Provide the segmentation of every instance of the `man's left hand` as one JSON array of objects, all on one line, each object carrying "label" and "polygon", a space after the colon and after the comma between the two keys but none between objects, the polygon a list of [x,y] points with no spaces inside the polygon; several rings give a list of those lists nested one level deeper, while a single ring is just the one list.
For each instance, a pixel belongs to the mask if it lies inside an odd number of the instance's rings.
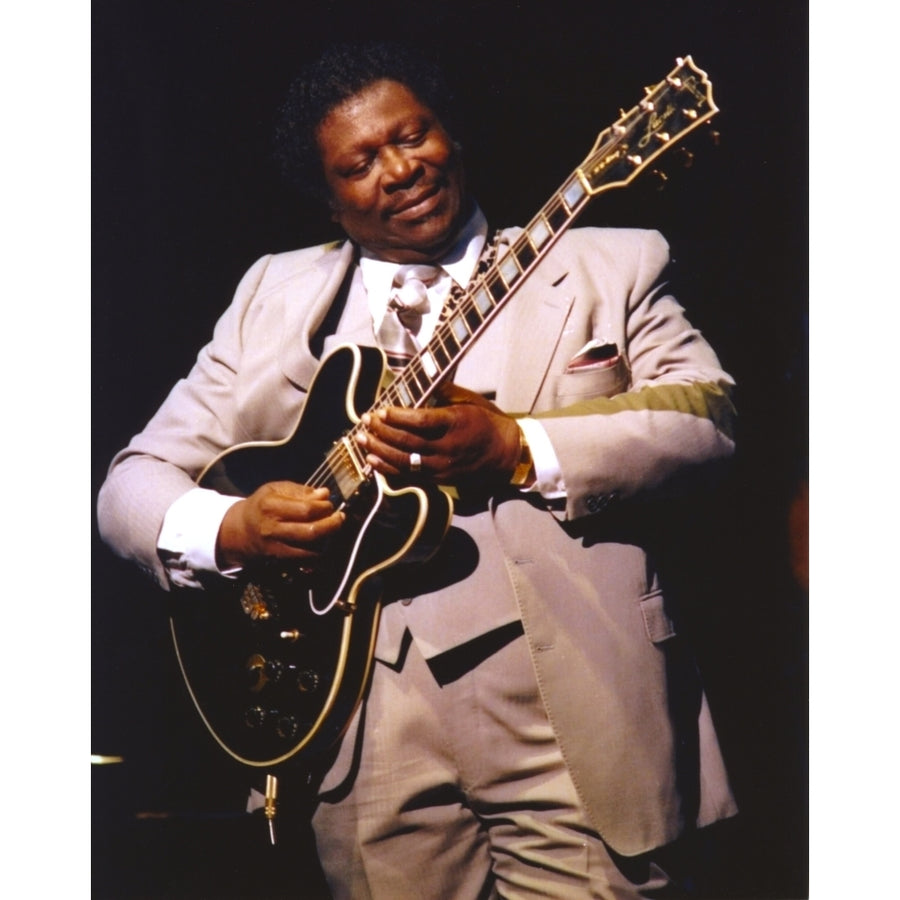
[{"label": "man's left hand", "polygon": [[442,389],[437,406],[418,409],[389,407],[362,418],[366,430],[359,440],[367,453],[366,460],[377,471],[389,476],[401,476],[413,480],[426,479],[445,484],[470,482],[507,484],[517,464],[520,453],[519,426],[513,418],[479,395],[454,385]]}]

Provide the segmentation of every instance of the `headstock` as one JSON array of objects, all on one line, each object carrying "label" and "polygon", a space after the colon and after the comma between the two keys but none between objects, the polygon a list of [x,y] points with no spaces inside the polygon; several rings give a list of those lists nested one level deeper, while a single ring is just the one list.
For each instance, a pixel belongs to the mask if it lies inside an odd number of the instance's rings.
[{"label": "headstock", "polygon": [[694,64],[690,56],[678,58],[676,67],[657,85],[645,88],[645,97],[628,112],[622,112],[618,121],[600,133],[589,155],[576,170],[591,197],[608,189],[626,186],[651,163],[689,133],[709,121],[719,111],[712,97],[712,84],[705,73]]}]

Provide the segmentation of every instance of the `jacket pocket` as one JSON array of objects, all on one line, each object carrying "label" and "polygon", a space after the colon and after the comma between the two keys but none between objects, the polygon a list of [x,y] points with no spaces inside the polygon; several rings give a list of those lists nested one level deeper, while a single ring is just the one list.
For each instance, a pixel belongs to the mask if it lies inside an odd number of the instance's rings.
[{"label": "jacket pocket", "polygon": [[629,369],[624,356],[619,355],[613,365],[601,366],[591,366],[557,375],[555,387],[556,398],[560,405],[565,405],[585,399],[602,396],[611,397],[626,390],[629,385]]},{"label": "jacket pocket", "polygon": [[661,591],[656,591],[647,595],[640,600],[640,607],[646,632],[650,641],[654,643],[660,643],[677,635],[675,624],[666,611],[664,598]]}]

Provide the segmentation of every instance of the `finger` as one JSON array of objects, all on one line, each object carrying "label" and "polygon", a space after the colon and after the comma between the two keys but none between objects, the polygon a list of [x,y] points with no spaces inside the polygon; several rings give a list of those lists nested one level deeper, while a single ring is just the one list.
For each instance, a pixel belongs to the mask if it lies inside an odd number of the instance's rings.
[{"label": "finger", "polygon": [[446,431],[447,423],[447,416],[445,411],[438,409],[408,409],[397,407],[391,407],[376,411],[375,416],[367,415],[363,417],[363,422],[369,430],[375,432],[386,441],[403,446],[412,439],[425,440],[434,440]]},{"label": "finger", "polygon": [[270,540],[280,543],[286,546],[310,552],[318,552],[326,540],[340,528],[345,519],[345,514],[341,512],[336,512],[331,515],[312,521],[301,522],[295,521],[283,521],[274,524],[271,528],[268,536]]},{"label": "finger", "polygon": [[398,446],[394,443],[386,442],[372,432],[362,433],[359,439],[360,444],[366,452],[366,461],[382,474],[393,475],[409,472],[411,467],[410,453],[417,453],[422,457],[425,446],[424,442],[419,439],[411,442],[412,446]]},{"label": "finger", "polygon": [[291,502],[303,502],[315,505],[330,501],[330,493],[327,487],[318,487],[286,481],[272,482],[264,486],[270,495]]},{"label": "finger", "polygon": [[406,474],[409,470],[408,463],[409,455],[401,451],[397,451],[391,448],[383,449],[377,452],[374,448],[366,454],[365,461],[376,471],[384,475],[391,476]]},{"label": "finger", "polygon": [[365,458],[367,463],[376,471],[387,476],[402,476],[406,478],[414,478],[431,472],[426,472],[427,466],[426,460],[430,458],[416,451],[408,452],[383,444],[372,438],[367,443],[369,451]]},{"label": "finger", "polygon": [[261,503],[261,510],[263,514],[277,520],[288,522],[306,522],[312,520],[319,520],[331,515],[335,511],[326,489],[324,498],[311,499],[310,496],[297,496],[292,493],[288,495],[275,494],[265,497]]}]

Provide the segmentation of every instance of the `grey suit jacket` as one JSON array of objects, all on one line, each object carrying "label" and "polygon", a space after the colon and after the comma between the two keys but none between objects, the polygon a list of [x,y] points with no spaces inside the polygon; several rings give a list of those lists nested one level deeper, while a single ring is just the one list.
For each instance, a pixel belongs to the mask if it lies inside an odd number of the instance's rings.
[{"label": "grey suit jacket", "polygon": [[[630,856],[671,841],[686,828],[734,814],[735,809],[707,705],[693,662],[682,646],[675,615],[663,593],[636,514],[647,500],[669,489],[685,476],[732,453],[730,378],[661,280],[668,261],[668,245],[657,232],[576,228],[567,233],[492,325],[502,350],[496,361],[496,404],[510,412],[540,417],[560,461],[567,492],[563,505],[512,492],[491,504],[492,527],[511,579],[543,698],[577,789],[602,837],[618,852]],[[247,273],[190,374],[176,385],[148,426],[114,460],[97,504],[102,535],[119,554],[132,558],[164,586],[168,584],[155,545],[165,512],[216,455],[239,442],[282,439],[294,429],[318,362],[310,346],[353,262],[353,248],[345,242],[263,257]],[[622,353],[615,366],[568,371],[569,360],[591,339],[615,342]],[[340,336],[371,343],[370,326]]]}]

